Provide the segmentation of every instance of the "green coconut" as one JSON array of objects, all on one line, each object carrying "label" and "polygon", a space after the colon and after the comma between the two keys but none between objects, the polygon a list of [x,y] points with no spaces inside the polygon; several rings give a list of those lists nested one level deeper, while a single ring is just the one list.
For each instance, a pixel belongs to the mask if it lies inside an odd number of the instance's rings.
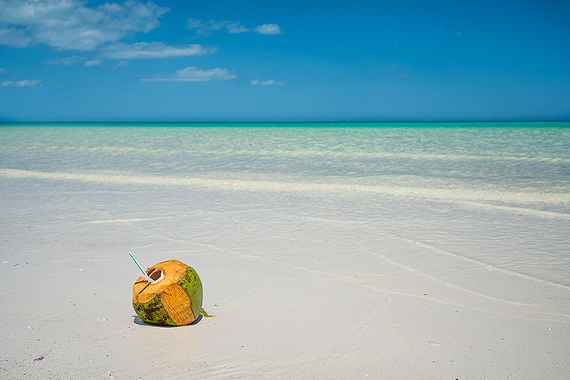
[{"label": "green coconut", "polygon": [[151,284],[141,276],[133,285],[133,307],[139,317],[144,321],[151,324],[171,326],[179,326],[193,323],[198,317],[202,311],[203,292],[201,280],[195,270],[189,266],[177,260],[170,260],[155,265],[146,271],[147,275],[155,281]]}]

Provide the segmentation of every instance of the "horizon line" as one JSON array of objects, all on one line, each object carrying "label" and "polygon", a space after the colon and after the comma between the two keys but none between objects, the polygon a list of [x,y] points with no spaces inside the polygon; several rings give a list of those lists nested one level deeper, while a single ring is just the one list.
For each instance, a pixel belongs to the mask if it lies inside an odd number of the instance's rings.
[{"label": "horizon line", "polygon": [[525,120],[518,120],[513,120],[398,120],[387,121],[377,120],[365,121],[361,120],[335,121],[328,121],[324,120],[320,121],[120,121],[116,120],[106,121],[18,121],[0,121],[0,125],[5,124],[110,124],[114,123],[123,124],[225,124],[223,123],[232,124],[350,124],[348,123],[365,124],[379,123],[388,124],[411,123],[526,123],[549,122],[570,122],[570,119],[547,119]]}]

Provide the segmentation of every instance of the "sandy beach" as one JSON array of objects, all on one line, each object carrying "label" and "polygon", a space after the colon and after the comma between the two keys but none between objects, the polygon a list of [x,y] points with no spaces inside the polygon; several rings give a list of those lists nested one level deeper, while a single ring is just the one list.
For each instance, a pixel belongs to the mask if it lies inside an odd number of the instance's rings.
[{"label": "sandy beach", "polygon": [[[191,378],[312,379],[565,379],[570,371],[570,357],[569,194],[552,190],[543,202],[537,193],[514,191],[521,199],[510,199],[508,192],[428,187],[416,188],[362,183],[284,181],[228,175],[228,180],[194,176],[99,172],[87,170],[54,170],[4,165],[0,171],[0,270],[4,299],[1,314],[0,377],[6,379],[187,379]],[[204,309],[215,317],[203,318],[195,325],[171,328],[148,325],[137,318],[130,301],[138,270],[127,254],[130,250],[145,268],[165,260],[177,259],[195,268],[204,283]]]},{"label": "sandy beach", "polygon": [[[0,0],[0,380],[355,380],[570,380],[570,1],[344,1]],[[162,280],[147,286],[143,277]]]}]

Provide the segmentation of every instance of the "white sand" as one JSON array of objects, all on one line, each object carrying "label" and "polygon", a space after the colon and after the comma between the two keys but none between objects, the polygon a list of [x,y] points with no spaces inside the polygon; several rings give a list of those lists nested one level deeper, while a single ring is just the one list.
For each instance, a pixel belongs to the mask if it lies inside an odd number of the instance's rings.
[{"label": "white sand", "polygon": [[[139,379],[241,378],[298,379],[360,379],[567,379],[570,372],[570,283],[568,254],[570,222],[567,214],[558,212],[556,204],[501,204],[484,199],[467,201],[458,195],[447,200],[415,194],[361,193],[357,189],[229,188],[216,184],[166,184],[132,181],[119,184],[108,179],[16,177],[0,174],[0,272],[4,299],[1,309],[0,379]],[[188,327],[164,328],[139,323],[131,304],[132,287],[138,271],[126,253],[131,251],[145,267],[174,258],[194,267],[203,281],[205,292],[204,309],[215,316]]]}]

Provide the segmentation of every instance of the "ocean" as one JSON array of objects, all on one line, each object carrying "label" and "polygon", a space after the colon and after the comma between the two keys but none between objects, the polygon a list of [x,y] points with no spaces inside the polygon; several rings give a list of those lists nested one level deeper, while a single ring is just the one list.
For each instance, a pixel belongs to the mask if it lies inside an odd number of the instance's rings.
[{"label": "ocean", "polygon": [[[90,124],[3,124],[0,128],[0,266],[5,297],[0,331],[8,343],[0,348],[6,373],[36,375],[71,373],[83,378],[140,378],[159,370],[162,377],[176,379],[195,378],[354,378],[362,376],[397,378],[565,378],[568,372],[568,324],[570,320],[570,122],[448,123]],[[166,260],[180,260],[196,269],[204,285],[204,309],[215,318],[204,318],[196,325],[171,329],[153,327],[136,320],[132,306],[132,286],[140,274],[127,253],[132,252],[144,268]]]},{"label": "ocean", "polygon": [[[221,189],[225,191],[254,191],[272,194],[290,194],[324,200],[344,196],[343,206],[311,205],[312,214],[333,212],[337,217],[374,223],[406,235],[413,224],[423,222],[422,235],[429,240],[446,230],[450,235],[438,242],[439,246],[459,244],[458,253],[502,267],[515,268],[532,276],[532,263],[540,262],[551,267],[546,279],[570,286],[569,268],[570,194],[570,122],[491,122],[485,123],[270,123],[128,124],[114,123],[92,124],[7,124],[0,128],[0,176],[128,185]],[[463,252],[459,243],[478,229],[482,227],[481,235],[498,248],[490,258],[488,252]],[[512,238],[512,229],[499,232],[520,215],[538,219],[544,227],[533,232],[522,229]],[[381,211],[391,215],[391,223],[369,212],[377,209],[379,197],[392,197],[394,209]],[[415,203],[425,205],[428,200],[438,215],[416,212]],[[450,204],[457,210],[471,210],[454,217],[451,211],[443,212]],[[473,211],[487,211],[484,218],[474,216]]]},{"label": "ocean", "polygon": [[427,197],[454,197],[492,201],[538,202],[548,209],[548,203],[555,202],[557,209],[567,201],[570,188],[570,122],[527,122],[523,123],[364,123],[225,124],[69,124],[3,125],[0,130],[0,163],[1,169],[75,174],[86,177],[100,175],[119,175],[129,177],[134,181],[141,176],[156,176],[172,183],[192,179],[215,181],[238,180],[246,187],[262,180],[268,186],[280,187],[310,186],[315,189],[337,188],[346,190],[355,189],[394,194],[420,194]]}]

